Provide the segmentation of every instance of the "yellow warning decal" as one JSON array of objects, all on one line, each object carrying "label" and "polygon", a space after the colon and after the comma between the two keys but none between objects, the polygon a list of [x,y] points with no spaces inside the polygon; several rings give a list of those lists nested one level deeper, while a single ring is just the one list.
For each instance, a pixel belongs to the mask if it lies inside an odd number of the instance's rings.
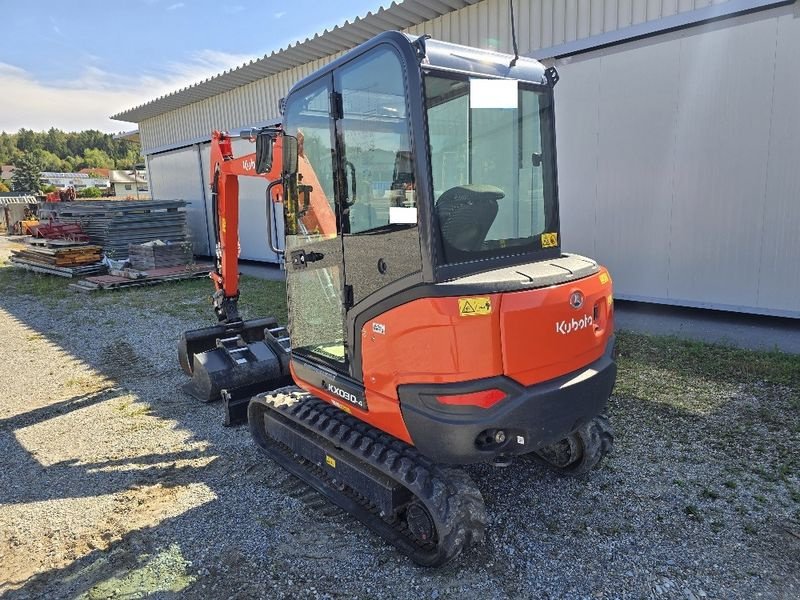
[{"label": "yellow warning decal", "polygon": [[325,460],[328,465],[334,468],[336,468],[336,460],[332,457],[328,455],[326,455]]},{"label": "yellow warning decal", "polygon": [[605,284],[609,282],[609,278],[608,273],[604,272],[599,275],[599,280],[601,284]]},{"label": "yellow warning decal", "polygon": [[466,298],[458,298],[459,314],[463,316],[489,315],[492,311],[492,307],[490,297],[470,297]]},{"label": "yellow warning decal", "polygon": [[554,233],[541,233],[541,244],[542,248],[546,248],[555,247],[558,245],[558,233],[552,232]]}]

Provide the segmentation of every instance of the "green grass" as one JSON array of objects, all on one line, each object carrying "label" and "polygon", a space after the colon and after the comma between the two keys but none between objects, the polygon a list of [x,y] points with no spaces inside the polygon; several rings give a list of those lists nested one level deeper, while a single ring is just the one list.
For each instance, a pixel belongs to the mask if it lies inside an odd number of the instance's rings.
[{"label": "green grass", "polygon": [[64,298],[71,294],[68,285],[71,280],[56,276],[31,272],[16,267],[4,266],[0,268],[0,292],[4,295],[26,295],[46,299],[52,299],[56,300]]},{"label": "green grass", "polygon": [[[212,322],[216,321],[211,301],[211,296],[214,290],[212,282],[206,278],[164,283],[150,287],[134,288],[112,292],[96,292],[95,294],[116,294],[120,303],[131,307],[147,309],[177,317],[205,318]],[[284,282],[268,281],[243,275],[240,279],[240,293],[239,308],[244,319],[268,316],[272,316],[282,323],[287,323],[286,290]]]},{"label": "green grass", "polygon": [[[211,322],[216,321],[211,302],[213,283],[207,278],[171,282],[145,287],[138,287],[109,291],[98,291],[87,294],[80,294],[69,289],[70,279],[50,275],[35,273],[4,265],[0,270],[0,294],[32,296],[47,301],[74,300],[68,308],[78,309],[82,303],[90,303],[94,299],[109,301],[134,308],[147,309],[177,317],[206,318]],[[268,281],[243,275],[240,280],[240,311],[245,319],[272,315],[282,323],[287,323],[286,290],[284,282]]]},{"label": "green grass", "polygon": [[620,375],[616,388],[618,393],[625,394],[635,385],[630,376],[643,367],[665,370],[675,374],[677,384],[683,382],[688,378],[707,380],[731,384],[749,384],[760,383],[787,387],[800,408],[800,356],[776,351],[755,351],[665,336],[653,336],[628,332],[618,332]]}]

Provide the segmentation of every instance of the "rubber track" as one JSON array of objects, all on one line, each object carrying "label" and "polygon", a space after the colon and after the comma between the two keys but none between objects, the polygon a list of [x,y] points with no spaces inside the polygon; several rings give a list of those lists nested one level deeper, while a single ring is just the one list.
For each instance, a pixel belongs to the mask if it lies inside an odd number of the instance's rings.
[{"label": "rubber track", "polygon": [[[467,474],[459,469],[441,466],[427,459],[413,447],[359,420],[293,385],[254,397],[249,404],[248,420],[251,433],[257,444],[278,463],[354,516],[417,563],[424,566],[439,566],[453,559],[470,546],[483,541],[486,518],[485,506],[480,492]],[[315,433],[331,444],[378,470],[407,488],[427,508],[436,526],[435,541],[421,543],[410,534],[403,519],[393,515],[381,515],[358,491],[331,483],[328,469],[322,469],[296,455],[284,445],[267,435],[262,417],[268,410],[298,428]]]}]

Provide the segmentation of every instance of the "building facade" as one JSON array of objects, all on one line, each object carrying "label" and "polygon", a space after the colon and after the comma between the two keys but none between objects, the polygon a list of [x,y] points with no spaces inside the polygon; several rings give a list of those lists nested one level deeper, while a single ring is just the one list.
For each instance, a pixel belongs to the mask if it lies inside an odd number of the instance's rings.
[{"label": "building facade", "polygon": [[[518,0],[513,3],[520,53],[556,66],[562,78],[555,88],[563,249],[596,257],[611,269],[618,298],[800,318],[800,110],[800,6],[794,1],[742,0]],[[208,143],[211,130],[244,128],[279,121],[278,103],[294,82],[382,30],[395,29],[477,47],[511,52],[510,2],[503,0],[406,0],[352,21],[210,79],[114,116],[138,124],[153,198],[183,198],[191,203],[190,224],[198,253],[213,253],[208,182]],[[278,260],[267,248],[263,182],[242,180],[242,258]],[[244,140],[236,143],[235,152],[253,151]]]}]

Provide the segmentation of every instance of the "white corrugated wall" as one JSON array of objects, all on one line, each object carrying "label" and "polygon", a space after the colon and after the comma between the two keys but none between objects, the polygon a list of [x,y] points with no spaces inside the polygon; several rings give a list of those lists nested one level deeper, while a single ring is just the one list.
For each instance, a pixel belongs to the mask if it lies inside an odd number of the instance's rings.
[{"label": "white corrugated wall", "polygon": [[562,234],[565,247],[598,258],[611,269],[618,297],[675,304],[800,317],[800,74],[800,11],[797,6],[771,10],[572,57],[556,64],[562,77],[556,89]]}]

